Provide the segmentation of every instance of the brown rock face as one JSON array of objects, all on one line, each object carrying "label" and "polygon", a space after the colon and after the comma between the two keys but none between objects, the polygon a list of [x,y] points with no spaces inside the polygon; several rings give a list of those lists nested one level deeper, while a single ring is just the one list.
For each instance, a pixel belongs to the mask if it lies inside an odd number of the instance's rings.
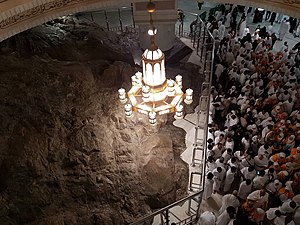
[{"label": "brown rock face", "polygon": [[55,26],[42,26],[14,37],[0,44],[2,52],[0,56],[0,167],[0,224],[26,225],[114,225],[127,224],[136,218],[144,215],[154,209],[171,203],[185,195],[188,179],[188,167],[180,158],[180,154],[185,148],[184,131],[169,124],[165,124],[155,129],[149,126],[145,118],[136,118],[126,121],[123,114],[123,106],[117,101],[117,90],[135,71],[130,53],[119,44],[120,38],[114,34],[108,34],[91,25],[80,25],[74,30],[68,26],[55,24]]}]

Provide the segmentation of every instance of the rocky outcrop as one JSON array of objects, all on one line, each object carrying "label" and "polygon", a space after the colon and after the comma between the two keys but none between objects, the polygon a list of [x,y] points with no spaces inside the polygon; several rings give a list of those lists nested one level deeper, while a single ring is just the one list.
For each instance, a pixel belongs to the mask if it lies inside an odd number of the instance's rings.
[{"label": "rocky outcrop", "polygon": [[123,40],[115,33],[107,33],[93,25],[77,24],[75,30],[72,25],[55,23],[35,28],[25,33],[16,36],[1,44],[0,67],[0,194],[0,224],[57,225],[100,225],[127,224],[136,218],[144,215],[154,209],[165,206],[185,195],[188,179],[188,167],[180,158],[180,154],[185,148],[184,131],[168,123],[156,128],[150,127],[145,119],[136,117],[127,121],[123,114],[123,106],[117,101],[117,89],[128,82],[135,71],[130,51],[118,43]]}]

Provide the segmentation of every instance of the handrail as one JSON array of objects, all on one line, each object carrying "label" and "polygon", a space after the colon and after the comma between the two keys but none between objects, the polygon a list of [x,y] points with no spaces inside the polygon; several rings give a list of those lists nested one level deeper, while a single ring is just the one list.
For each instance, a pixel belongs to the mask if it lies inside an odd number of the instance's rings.
[{"label": "handrail", "polygon": [[[131,225],[141,225],[142,223],[143,222],[148,221],[148,220],[153,218],[157,215],[161,214],[165,211],[167,211],[175,206],[180,205],[185,202],[197,196],[202,194],[203,192],[203,190],[200,191],[195,193],[173,203],[163,208],[156,211],[151,214],[144,217],[140,219],[135,222],[131,223]],[[201,199],[202,201],[202,198]]]}]

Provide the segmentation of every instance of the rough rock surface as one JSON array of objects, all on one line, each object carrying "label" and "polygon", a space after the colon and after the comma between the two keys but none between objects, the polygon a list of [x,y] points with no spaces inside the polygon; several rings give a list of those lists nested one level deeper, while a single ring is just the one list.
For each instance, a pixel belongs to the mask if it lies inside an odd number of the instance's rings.
[{"label": "rough rock surface", "polygon": [[141,117],[126,121],[123,114],[123,108],[117,100],[117,89],[130,80],[130,76],[136,71],[131,54],[120,43],[123,39],[116,34],[103,32],[96,26],[82,23],[75,25],[54,23],[37,27],[14,37],[0,44],[0,97],[0,224],[26,225],[117,225],[126,224],[156,208],[162,207],[183,197],[186,193],[188,178],[188,166],[180,159],[180,154],[185,148],[185,131],[167,123],[158,128],[151,127]]}]

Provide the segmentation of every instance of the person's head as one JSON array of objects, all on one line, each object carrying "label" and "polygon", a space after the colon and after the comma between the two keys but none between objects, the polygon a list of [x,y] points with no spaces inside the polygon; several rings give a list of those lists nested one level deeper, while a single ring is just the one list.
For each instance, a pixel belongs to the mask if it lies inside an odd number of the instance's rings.
[{"label": "person's head", "polygon": [[255,170],[255,167],[251,165],[248,167],[248,172],[251,172]]},{"label": "person's head", "polygon": [[226,208],[227,213],[230,215],[237,213],[236,212],[235,208],[232,206],[230,206]]},{"label": "person's head", "polygon": [[277,178],[274,182],[275,187],[276,186],[279,186],[280,184],[280,182]]},{"label": "person's head", "polygon": [[214,156],[208,156],[207,160],[209,161],[207,162],[214,162],[215,161],[213,157]]},{"label": "person's head", "polygon": [[237,160],[237,158],[233,156],[230,161],[232,162],[230,163],[235,163]]},{"label": "person's head", "polygon": [[269,168],[268,173],[274,173],[275,171],[275,169],[273,168]]},{"label": "person's head", "polygon": [[249,208],[252,208],[254,205],[254,201],[250,200],[246,200],[248,201],[246,202]]},{"label": "person's head", "polygon": [[220,174],[222,172],[222,168],[221,167],[217,167],[217,170]]},{"label": "person's head", "polygon": [[227,148],[227,153],[230,154],[232,153],[232,149],[231,148]]},{"label": "person's head", "polygon": [[260,196],[264,196],[266,193],[266,191],[263,187],[260,191]]},{"label": "person's head", "polygon": [[261,177],[265,176],[265,172],[266,171],[262,170],[257,172],[259,177],[260,175]]},{"label": "person's head", "polygon": [[210,171],[207,175],[207,179],[211,180],[211,178],[212,180],[214,176]]},{"label": "person's head", "polygon": [[231,168],[231,172],[234,172],[232,173],[236,172],[237,168],[233,166]]},{"label": "person's head", "polygon": [[276,210],[275,213],[276,217],[280,217],[282,215],[280,210]]},{"label": "person's head", "polygon": [[290,207],[294,209],[295,209],[297,205],[295,201],[291,201],[289,204]]},{"label": "person's head", "polygon": [[214,142],[212,138],[210,138],[206,141],[210,144]]},{"label": "person's head", "polygon": [[245,185],[250,185],[251,184],[251,180],[250,179],[246,179],[245,183],[247,184]]},{"label": "person's head", "polygon": [[219,160],[220,163],[224,163],[224,158],[222,157],[220,157]]}]

